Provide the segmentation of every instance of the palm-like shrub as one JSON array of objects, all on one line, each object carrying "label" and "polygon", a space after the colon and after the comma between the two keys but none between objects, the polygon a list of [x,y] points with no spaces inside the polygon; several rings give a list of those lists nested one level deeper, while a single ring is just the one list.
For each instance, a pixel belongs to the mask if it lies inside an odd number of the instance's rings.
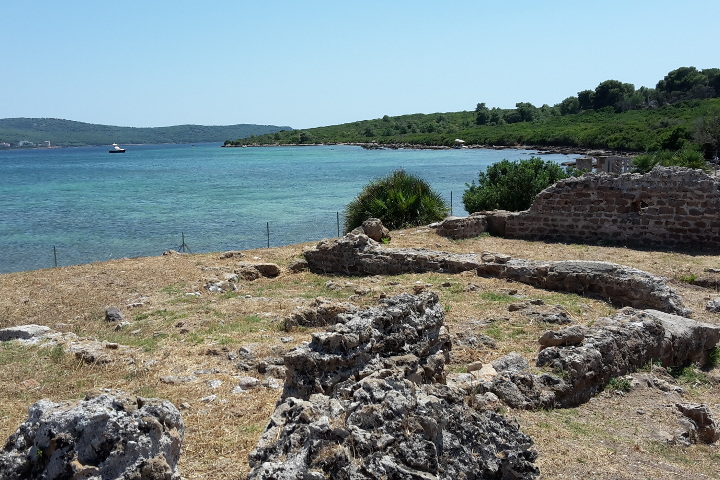
[{"label": "palm-like shrub", "polygon": [[446,217],[449,212],[449,207],[443,198],[429,186],[427,182],[416,176],[407,173],[403,170],[396,170],[385,177],[374,180],[364,187],[357,197],[347,205],[344,213],[345,217],[345,231],[348,232],[359,226],[368,218],[379,218],[388,229],[396,229],[432,223]]},{"label": "palm-like shrub", "polygon": [[632,164],[634,173],[646,173],[653,169],[656,165],[667,166],[676,166],[697,169],[707,169],[707,164],[701,152],[688,148],[675,151],[663,150],[651,153],[648,153],[635,157]]}]

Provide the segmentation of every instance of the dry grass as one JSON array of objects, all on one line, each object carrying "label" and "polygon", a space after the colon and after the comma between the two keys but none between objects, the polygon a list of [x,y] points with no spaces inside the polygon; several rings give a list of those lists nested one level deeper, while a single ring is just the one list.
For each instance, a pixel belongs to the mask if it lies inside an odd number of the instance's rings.
[{"label": "dry grass", "polygon": [[[389,277],[329,277],[306,272],[241,283],[236,294],[209,293],[204,284],[234,270],[238,262],[259,259],[284,266],[300,256],[307,244],[245,252],[244,258],[221,258],[219,254],[177,255],[120,260],[77,266],[0,275],[0,327],[35,323],[93,339],[116,342],[129,348],[115,353],[116,361],[103,367],[83,364],[59,348],[26,347],[12,343],[0,345],[0,438],[7,438],[27,415],[27,407],[40,398],[61,399],[79,398],[86,392],[110,387],[139,395],[167,398],[182,409],[186,432],[181,468],[185,479],[231,479],[243,477],[248,471],[247,458],[274,407],[279,391],[261,387],[240,395],[231,393],[241,373],[227,356],[250,344],[259,358],[277,357],[309,337],[309,331],[282,332],[282,319],[317,296],[351,301],[359,306],[374,305],[380,296],[412,291],[420,284],[438,293],[446,311],[446,321],[452,333],[488,334],[498,346],[479,350],[457,346],[452,353],[451,371],[463,371],[468,361],[488,361],[514,350],[532,361],[537,353],[537,338],[549,327],[507,309],[517,296],[542,299],[549,305],[561,304],[577,323],[586,323],[615,311],[602,301],[540,290],[521,284],[477,277],[472,271],[460,275],[418,274]],[[667,405],[679,400],[656,390],[634,391],[624,396],[604,394],[576,409],[535,412],[508,411],[535,440],[543,476],[548,479],[593,478],[714,478],[720,465],[718,446],[674,447],[655,440],[658,431],[675,429],[677,420]],[[456,252],[496,251],[527,259],[578,259],[612,261],[670,277],[697,319],[720,324],[720,315],[707,313],[703,304],[718,293],[690,285],[681,279],[706,276],[705,268],[720,268],[720,256],[679,253],[609,247],[529,242],[488,237],[459,241],[444,239],[425,228],[394,232],[392,246],[420,247]],[[686,385],[685,400],[707,403],[720,416],[718,384]],[[106,306],[118,306],[131,325],[118,332],[103,319]],[[170,385],[159,380],[166,376],[195,376],[195,380]],[[218,395],[213,402],[200,401],[210,394]],[[207,380],[224,382],[213,390]],[[291,343],[280,342],[280,336],[293,336]],[[329,279],[342,288],[327,289]]]}]

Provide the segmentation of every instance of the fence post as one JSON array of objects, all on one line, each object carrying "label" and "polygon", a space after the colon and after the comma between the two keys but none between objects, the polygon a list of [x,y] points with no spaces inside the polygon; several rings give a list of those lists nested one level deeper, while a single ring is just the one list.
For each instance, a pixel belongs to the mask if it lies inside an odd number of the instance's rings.
[{"label": "fence post", "polygon": [[268,221],[266,226],[267,236],[267,248],[270,248],[270,236],[269,223]]},{"label": "fence post", "polygon": [[337,236],[340,237],[340,217],[339,212],[340,211],[336,212],[337,218]]},{"label": "fence post", "polygon": [[453,193],[451,190],[450,195],[450,216],[454,215],[453,214]]},{"label": "fence post", "polygon": [[55,267],[58,267],[57,257],[56,250],[56,246],[53,246],[54,263]]}]

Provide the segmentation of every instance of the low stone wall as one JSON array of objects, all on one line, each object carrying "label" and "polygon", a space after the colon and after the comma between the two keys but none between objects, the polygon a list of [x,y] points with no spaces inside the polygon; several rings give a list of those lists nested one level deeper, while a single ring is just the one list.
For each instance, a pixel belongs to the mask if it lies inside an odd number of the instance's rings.
[{"label": "low stone wall", "polygon": [[468,217],[448,217],[436,228],[439,235],[454,239],[473,238],[487,231],[488,227],[486,216],[479,214],[473,214]]},{"label": "low stone wall", "polygon": [[382,247],[364,235],[349,234],[342,238],[322,241],[314,248],[304,253],[310,270],[316,273],[334,273],[356,275],[387,275],[428,272],[458,273],[475,269],[479,275],[510,279],[546,289],[576,293],[597,297],[621,307],[650,308],[686,316],[692,313],[684,305],[679,295],[667,285],[666,279],[630,267],[604,262],[576,261],[542,262],[511,258],[506,255],[485,252],[481,254],[454,254],[446,252],[421,249],[398,249]]},{"label": "low stone wall", "polygon": [[[657,167],[647,174],[591,174],[563,180],[541,192],[527,211],[512,213],[501,211],[485,212],[489,233],[512,238],[541,239],[555,241],[586,242],[604,242],[616,244],[662,247],[717,249],[720,245],[720,181],[700,171],[674,167]],[[454,219],[447,220],[452,228],[439,224],[438,233],[453,238],[465,238],[477,232],[478,214],[461,221]]]}]

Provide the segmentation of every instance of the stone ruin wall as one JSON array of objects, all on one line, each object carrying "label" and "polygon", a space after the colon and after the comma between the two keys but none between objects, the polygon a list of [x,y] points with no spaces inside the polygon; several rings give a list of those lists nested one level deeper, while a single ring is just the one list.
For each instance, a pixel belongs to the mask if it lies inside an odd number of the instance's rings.
[{"label": "stone ruin wall", "polygon": [[[720,182],[701,171],[672,168],[657,168],[646,174],[592,174],[563,180],[541,192],[528,211],[513,213],[501,211],[482,212],[486,218],[489,233],[506,237],[578,242],[605,242],[613,244],[667,247],[713,249],[720,247]],[[437,233],[454,238],[465,238],[477,232],[478,214],[473,214],[463,222],[453,218],[447,227],[440,225]]]}]

